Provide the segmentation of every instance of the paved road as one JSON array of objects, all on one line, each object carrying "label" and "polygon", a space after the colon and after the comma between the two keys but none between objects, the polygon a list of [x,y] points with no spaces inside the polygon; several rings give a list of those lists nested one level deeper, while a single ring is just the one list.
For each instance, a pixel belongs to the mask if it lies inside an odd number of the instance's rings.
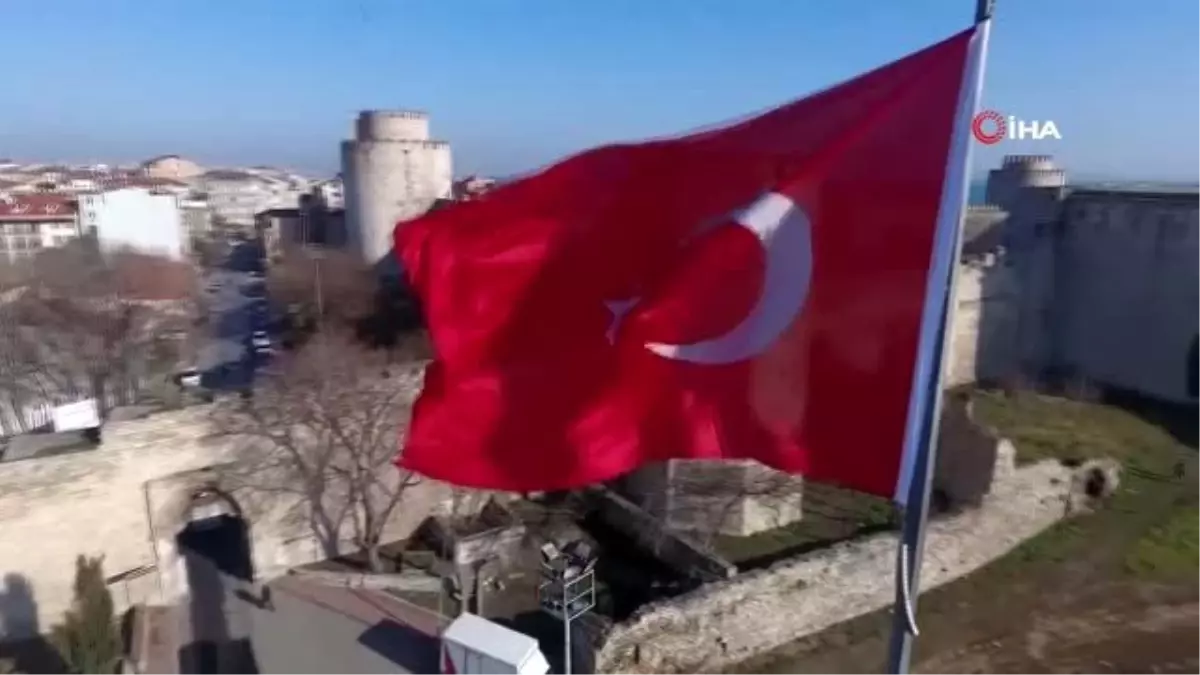
[{"label": "paved road", "polygon": [[256,366],[261,365],[263,359],[256,359],[247,345],[253,330],[267,330],[269,322],[267,305],[262,279],[254,278],[254,272],[264,272],[260,247],[251,243],[241,243],[233,246],[222,267],[211,270],[205,276],[203,289],[209,300],[212,335],[201,347],[197,359],[197,368],[202,371],[202,382],[206,388],[217,391],[238,391],[250,388]]}]

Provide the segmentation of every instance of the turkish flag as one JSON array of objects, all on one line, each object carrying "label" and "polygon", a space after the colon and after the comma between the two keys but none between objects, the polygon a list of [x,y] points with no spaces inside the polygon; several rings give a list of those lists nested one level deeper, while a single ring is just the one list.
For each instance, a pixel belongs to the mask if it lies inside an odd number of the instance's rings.
[{"label": "turkish flag", "polygon": [[396,226],[395,249],[424,310],[435,352],[399,461],[406,468],[458,485],[516,491],[567,489],[612,479],[648,462],[676,458],[751,458],[773,467],[891,498],[896,490],[927,280],[952,131],[973,28],[926,49],[823,92],[719,129],[670,139],[592,149],[486,195]]}]

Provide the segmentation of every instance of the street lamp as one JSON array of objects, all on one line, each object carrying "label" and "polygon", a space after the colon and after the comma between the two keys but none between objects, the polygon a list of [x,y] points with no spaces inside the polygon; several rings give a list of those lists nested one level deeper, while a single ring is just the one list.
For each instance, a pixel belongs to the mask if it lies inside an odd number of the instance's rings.
[{"label": "street lamp", "polygon": [[542,610],[563,622],[564,632],[564,672],[568,675],[572,672],[572,646],[571,623],[595,607],[595,589],[594,570],[596,558],[590,546],[585,542],[577,540],[570,543],[561,550],[552,542],[545,543],[540,550],[542,564],[541,575],[542,580],[538,588],[538,599]]}]

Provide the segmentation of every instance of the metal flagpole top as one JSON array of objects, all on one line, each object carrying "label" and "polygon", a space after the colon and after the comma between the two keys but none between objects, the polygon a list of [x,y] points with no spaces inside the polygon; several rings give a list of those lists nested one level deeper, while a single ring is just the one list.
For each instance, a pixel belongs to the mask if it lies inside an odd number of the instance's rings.
[{"label": "metal flagpole top", "polygon": [[994,0],[976,0],[975,24],[981,23],[991,18],[994,8]]}]

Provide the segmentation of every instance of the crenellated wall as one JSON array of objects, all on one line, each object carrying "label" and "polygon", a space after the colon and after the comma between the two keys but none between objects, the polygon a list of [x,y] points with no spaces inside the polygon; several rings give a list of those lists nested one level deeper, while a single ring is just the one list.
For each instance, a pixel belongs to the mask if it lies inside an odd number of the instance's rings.
[{"label": "crenellated wall", "polygon": [[1007,214],[999,236],[976,244],[998,255],[965,263],[961,275],[948,380],[952,386],[980,379],[1072,377],[1173,402],[1195,402],[1188,389],[1189,354],[1200,332],[1200,268],[1197,251],[1200,246],[1200,213],[1197,193],[1129,189],[1123,186],[1094,189],[1066,187],[1066,174],[1047,156],[1010,156],[988,176],[988,200]]},{"label": "crenellated wall", "polygon": [[1187,356],[1200,328],[1200,264],[1200,212],[1195,194],[1132,193],[1103,190],[1075,190],[1065,199],[1062,225],[1045,236],[1054,251],[1054,287],[1052,292],[1051,367],[1100,384],[1138,391],[1170,402],[1195,400],[1188,393]]}]

